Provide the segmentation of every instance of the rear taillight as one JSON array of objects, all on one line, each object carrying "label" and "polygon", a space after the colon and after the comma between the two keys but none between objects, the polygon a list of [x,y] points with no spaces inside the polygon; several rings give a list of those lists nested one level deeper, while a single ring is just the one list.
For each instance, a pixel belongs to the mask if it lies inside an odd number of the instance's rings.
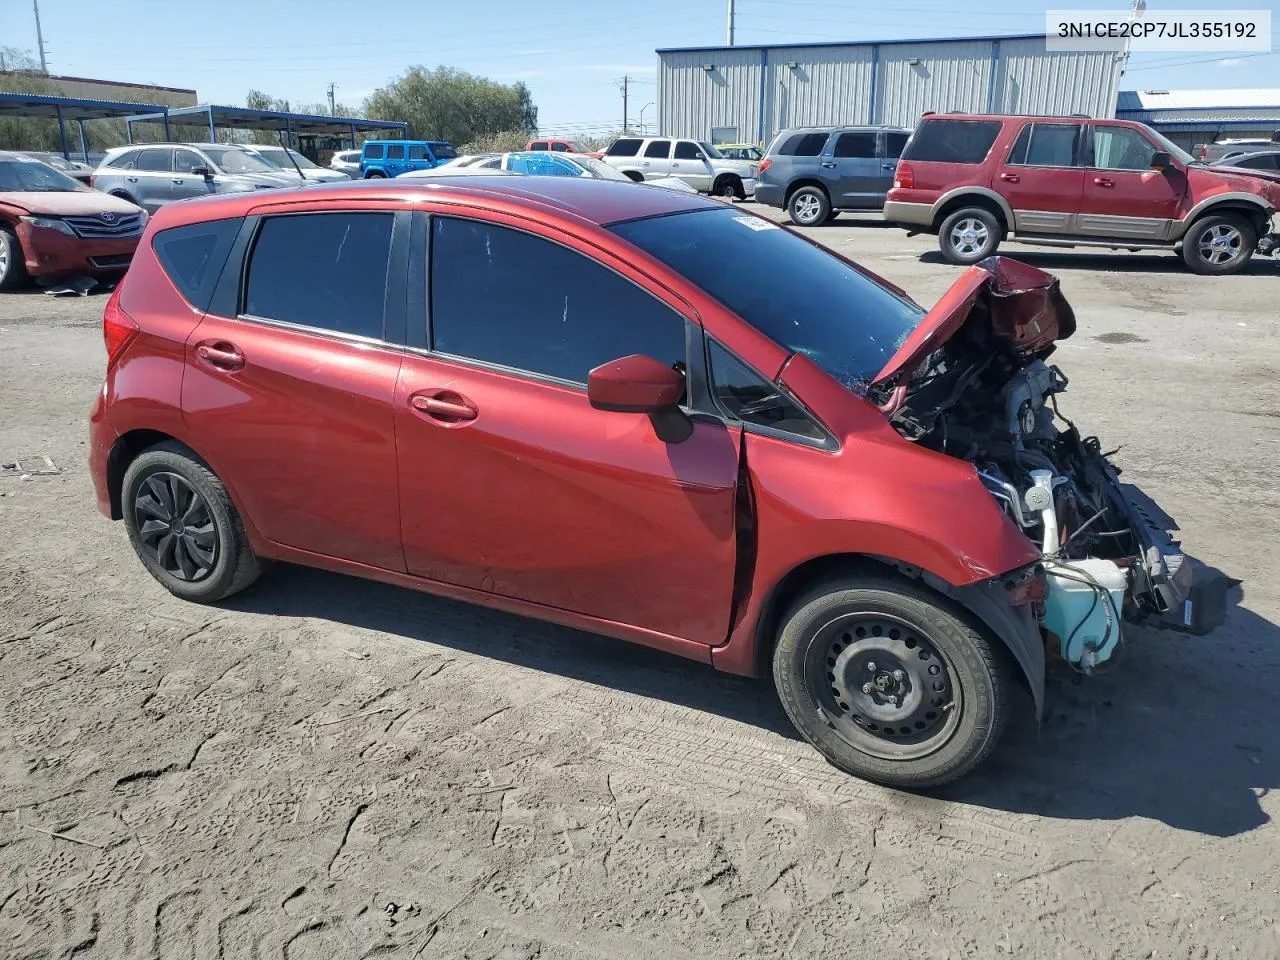
[{"label": "rear taillight", "polygon": [[122,284],[112,293],[106,304],[103,315],[103,333],[107,356],[107,369],[111,368],[124,350],[139,332],[138,324],[120,308],[119,302]]},{"label": "rear taillight", "polygon": [[758,173],[761,174],[765,173],[772,165],[772,159],[766,158],[761,160],[758,166]]},{"label": "rear taillight", "polygon": [[894,188],[902,188],[909,189],[914,188],[914,172],[910,164],[904,161],[899,161],[896,168],[894,184]]}]

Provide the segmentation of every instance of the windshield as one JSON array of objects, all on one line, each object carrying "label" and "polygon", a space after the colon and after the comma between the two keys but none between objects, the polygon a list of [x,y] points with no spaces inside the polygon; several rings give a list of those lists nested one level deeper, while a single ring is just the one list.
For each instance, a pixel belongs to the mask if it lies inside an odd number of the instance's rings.
[{"label": "windshield", "polygon": [[575,156],[571,161],[587,170],[593,177],[602,179],[630,181],[629,177],[609,164],[595,158],[584,156]]},{"label": "windshield", "polygon": [[0,192],[87,192],[89,188],[45,163],[31,158],[0,157]]},{"label": "windshield", "polygon": [[700,146],[711,159],[726,159],[716,148],[704,142],[698,142]]},{"label": "windshield", "polygon": [[450,159],[458,156],[457,152],[453,146],[446,142],[430,142],[430,149],[437,159]]},{"label": "windshield", "polygon": [[1173,158],[1185,164],[1193,164],[1204,165],[1204,161],[1196,158],[1161,134],[1150,127],[1146,127],[1147,132],[1165,152],[1169,153]]},{"label": "windshield", "polygon": [[240,174],[277,173],[278,169],[270,163],[248,150],[216,147],[201,147],[200,149],[226,174]]},{"label": "windshield", "polygon": [[260,147],[257,152],[270,163],[284,170],[293,170],[295,162],[297,167],[303,169],[320,169],[317,165],[304,155],[293,149],[288,150],[287,155],[284,147]]},{"label": "windshield", "polygon": [[789,350],[803,353],[843,385],[860,392],[889,360],[925,312],[816,245],[760,217],[730,209],[703,210],[619,223],[610,229],[675,270],[776,343]]}]

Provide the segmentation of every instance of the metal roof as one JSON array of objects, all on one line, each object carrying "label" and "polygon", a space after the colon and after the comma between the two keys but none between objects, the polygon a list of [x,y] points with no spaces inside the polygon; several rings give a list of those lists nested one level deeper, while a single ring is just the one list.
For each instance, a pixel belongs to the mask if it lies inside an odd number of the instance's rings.
[{"label": "metal roof", "polygon": [[1117,106],[1118,111],[1193,111],[1280,110],[1280,88],[1226,88],[1218,89],[1119,91]]},{"label": "metal roof", "polygon": [[64,120],[88,120],[127,116],[144,112],[153,113],[158,120],[170,109],[163,105],[21,93],[0,93],[0,115],[56,119],[60,114]]},{"label": "metal roof", "polygon": [[366,131],[375,130],[399,131],[402,135],[408,131],[408,124],[400,121],[387,121],[364,118],[311,115],[219,105],[198,105],[186,107],[169,108],[164,112],[156,112],[154,108],[141,110],[128,119],[135,121],[163,120],[166,112],[170,123],[181,123],[186,118],[201,124],[210,121],[216,125],[242,129],[284,130],[288,126],[294,133],[313,134],[347,134],[353,129]]},{"label": "metal roof", "polygon": [[655,51],[658,55],[672,53],[752,51],[790,49],[814,49],[844,47],[863,47],[931,43],[954,43],[1044,39],[1044,33],[1009,34],[951,37],[931,37],[866,41],[754,44],[726,46],[720,45],[666,48],[660,48]]}]

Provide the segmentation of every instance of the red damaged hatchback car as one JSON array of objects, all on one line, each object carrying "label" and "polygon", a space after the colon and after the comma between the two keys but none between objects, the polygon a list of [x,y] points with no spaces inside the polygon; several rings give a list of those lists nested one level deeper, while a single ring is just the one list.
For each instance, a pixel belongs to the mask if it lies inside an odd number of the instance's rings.
[{"label": "red damaged hatchback car", "polygon": [[516,177],[352,184],[167,205],[154,217],[129,273],[104,310],[108,376],[92,417],[92,469],[101,511],[123,521],[143,565],[176,596],[212,603],[252,583],[266,558],[312,565],[468,600],[644,644],[746,675],[769,672],[797,729],[837,767],[883,783],[924,788],[972,770],[996,744],[1019,684],[1042,706],[1047,643],[1086,673],[1118,649],[1123,620],[1145,615],[1209,627],[1166,515],[1118,477],[1094,439],[1055,422],[1052,404],[1067,378],[1044,361],[1075,321],[1052,276],[1007,260],[973,266],[930,312],[853,263],[774,223],[696,196],[608,181]]}]

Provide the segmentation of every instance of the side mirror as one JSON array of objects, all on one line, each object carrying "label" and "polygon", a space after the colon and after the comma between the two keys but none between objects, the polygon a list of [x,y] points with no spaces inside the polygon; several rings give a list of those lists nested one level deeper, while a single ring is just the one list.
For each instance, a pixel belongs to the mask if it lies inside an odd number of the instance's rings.
[{"label": "side mirror", "polygon": [[212,172],[210,168],[206,166],[197,166],[190,171],[192,175],[203,177],[207,179],[212,178]]},{"label": "side mirror", "polygon": [[685,389],[685,379],[683,374],[653,358],[642,355],[633,355],[600,365],[588,373],[588,399],[592,407],[602,410],[648,414],[657,436],[666,443],[677,443],[689,438],[694,425],[678,406]]},{"label": "side mirror", "polygon": [[1156,151],[1152,156],[1150,168],[1160,171],[1164,171],[1172,167],[1172,157],[1168,152],[1160,151]]}]

